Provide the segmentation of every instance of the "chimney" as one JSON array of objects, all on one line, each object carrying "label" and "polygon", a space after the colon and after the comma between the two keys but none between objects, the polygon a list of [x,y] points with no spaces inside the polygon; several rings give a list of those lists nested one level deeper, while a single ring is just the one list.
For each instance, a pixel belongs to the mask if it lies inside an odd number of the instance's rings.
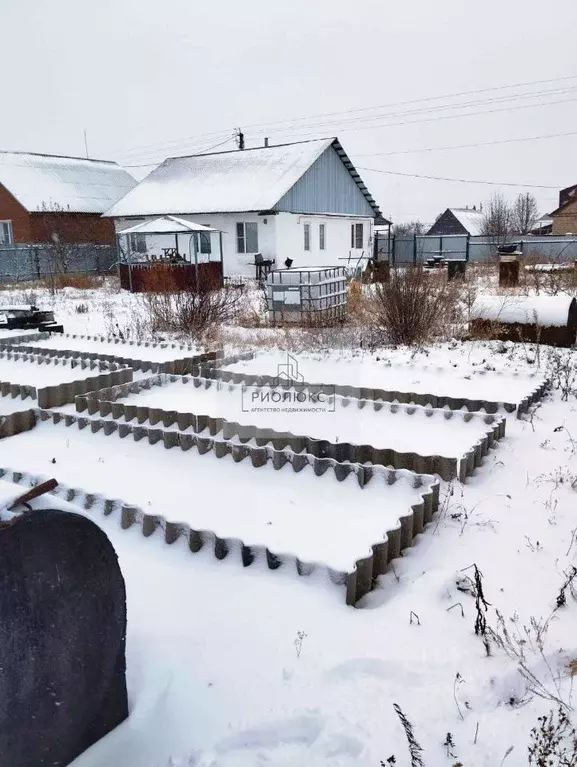
[{"label": "chimney", "polygon": [[264,146],[265,148],[269,146],[269,139],[270,138],[266,137],[264,139]]}]

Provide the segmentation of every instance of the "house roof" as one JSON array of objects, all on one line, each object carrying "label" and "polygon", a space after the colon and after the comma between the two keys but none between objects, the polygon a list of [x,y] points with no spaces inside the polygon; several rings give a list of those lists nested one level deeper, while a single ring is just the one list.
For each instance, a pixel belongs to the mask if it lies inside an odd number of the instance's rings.
[{"label": "house roof", "polygon": [[125,235],[138,233],[145,234],[174,234],[194,232],[217,232],[219,230],[195,223],[187,221],[177,217],[168,215],[140,223],[118,232],[119,235]]},{"label": "house roof", "polygon": [[468,208],[448,208],[452,213],[471,236],[479,236],[481,233],[484,214],[481,210],[476,210]]},{"label": "house roof", "polygon": [[101,214],[133,188],[137,182],[131,175],[114,162],[28,153],[0,151],[0,182],[28,212],[40,212],[46,210],[61,210],[65,212]]},{"label": "house roof", "polygon": [[330,145],[334,148],[377,217],[381,215],[380,210],[337,139],[328,138],[281,145],[172,158],[167,159],[139,184],[108,210],[105,215],[112,217],[171,214],[198,214],[260,211],[271,210],[323,153]]},{"label": "house roof", "polygon": [[577,197],[572,196],[566,199],[564,203],[551,212],[550,216],[553,217],[566,208],[570,205],[575,203],[577,201]]}]

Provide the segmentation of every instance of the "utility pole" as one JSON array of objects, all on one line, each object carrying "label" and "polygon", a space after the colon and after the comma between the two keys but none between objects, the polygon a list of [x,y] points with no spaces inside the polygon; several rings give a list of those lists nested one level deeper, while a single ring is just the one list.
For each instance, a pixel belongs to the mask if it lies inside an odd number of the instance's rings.
[{"label": "utility pole", "polygon": [[245,143],[244,134],[241,129],[242,128],[237,128],[236,134],[235,136],[237,144],[239,150],[244,150],[245,146]]},{"label": "utility pole", "polygon": [[88,145],[87,140],[87,131],[88,130],[84,129],[84,140],[85,146],[86,158],[89,159]]}]

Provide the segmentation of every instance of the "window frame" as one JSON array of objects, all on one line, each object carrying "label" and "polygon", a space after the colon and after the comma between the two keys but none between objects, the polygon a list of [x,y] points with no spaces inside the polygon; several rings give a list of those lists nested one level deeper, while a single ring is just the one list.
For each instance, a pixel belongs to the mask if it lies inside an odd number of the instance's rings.
[{"label": "window frame", "polygon": [[4,240],[2,234],[2,239],[0,239],[0,245],[9,245],[13,244],[14,240],[13,239],[13,235],[12,220],[5,219],[7,220],[0,220],[0,228],[4,230],[4,226],[6,227],[8,239]]},{"label": "window frame", "polygon": [[139,232],[134,232],[129,235],[129,248],[131,253],[135,253],[142,254],[147,253],[147,247],[146,234]]},{"label": "window frame", "polygon": [[[259,253],[258,242],[258,222],[242,221],[236,223],[236,240],[237,254],[244,255],[249,255]],[[247,247],[249,237],[247,231],[247,226],[250,227],[253,232],[256,239],[256,249],[250,251]]]},{"label": "window frame", "polygon": [[326,223],[319,223],[319,250],[326,250]]},{"label": "window frame", "polygon": [[356,250],[363,249],[364,245],[364,226],[363,222],[356,222],[351,224],[351,248]]},{"label": "window frame", "polygon": [[309,252],[311,251],[311,225],[308,221],[303,224],[303,232],[304,240],[303,244],[304,248],[304,251]]}]

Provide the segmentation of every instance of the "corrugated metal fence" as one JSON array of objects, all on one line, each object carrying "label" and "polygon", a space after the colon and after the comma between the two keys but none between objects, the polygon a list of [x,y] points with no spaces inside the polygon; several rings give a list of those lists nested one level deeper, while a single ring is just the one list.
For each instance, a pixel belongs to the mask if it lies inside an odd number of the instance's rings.
[{"label": "corrugated metal fence", "polygon": [[117,261],[115,246],[87,244],[64,246],[58,249],[50,245],[14,245],[0,245],[0,281],[18,282],[39,279],[56,274],[66,273],[75,274],[101,274],[110,270]]},{"label": "corrugated metal fence", "polygon": [[[456,235],[434,236],[415,236],[401,237],[393,235],[389,238],[386,234],[381,233],[377,234],[377,258],[394,264],[421,263],[432,257],[440,256],[446,259],[466,259],[472,261],[485,261],[497,255],[496,245],[488,238]],[[577,258],[577,238],[545,236],[539,237],[512,238],[511,242],[518,243],[519,249],[525,256],[549,259],[569,260]]]}]

